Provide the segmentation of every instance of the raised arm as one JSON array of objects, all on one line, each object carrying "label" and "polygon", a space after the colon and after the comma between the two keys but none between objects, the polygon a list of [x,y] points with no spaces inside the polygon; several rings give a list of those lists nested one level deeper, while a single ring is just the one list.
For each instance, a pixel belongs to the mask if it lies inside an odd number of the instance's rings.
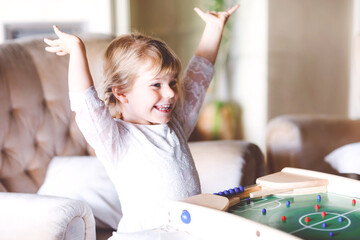
[{"label": "raised arm", "polygon": [[68,73],[69,91],[72,92],[83,92],[94,84],[90,73],[85,47],[81,39],[76,36],[62,32],[57,26],[54,26],[54,31],[58,38],[57,40],[52,40],[45,38],[44,40],[49,46],[45,48],[46,51],[55,53],[60,56],[70,54],[69,67]]},{"label": "raised arm", "polygon": [[206,91],[212,79],[214,71],[214,66],[221,40],[224,27],[227,20],[236,10],[240,5],[235,5],[234,7],[230,8],[224,12],[217,12],[209,11],[205,13],[201,9],[197,8],[194,9],[197,13],[204,21],[206,25],[195,53],[195,57],[191,59],[183,74],[184,94],[183,92],[184,100],[182,106],[177,108],[176,114],[181,123],[187,138],[189,137],[195,126],[198,116],[200,110],[206,94]]},{"label": "raised arm", "polygon": [[205,58],[215,65],[215,62],[220,44],[224,27],[228,18],[239,8],[239,3],[223,12],[219,12],[209,11],[205,12],[198,8],[194,9],[199,16],[203,19],[206,25],[204,30],[199,44],[195,52],[195,55]]}]

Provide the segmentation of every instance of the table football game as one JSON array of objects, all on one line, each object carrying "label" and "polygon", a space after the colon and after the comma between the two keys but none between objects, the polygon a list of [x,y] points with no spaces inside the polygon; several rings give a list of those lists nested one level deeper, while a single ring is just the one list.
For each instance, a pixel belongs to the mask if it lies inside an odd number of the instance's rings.
[{"label": "table football game", "polygon": [[172,202],[169,208],[169,224],[180,230],[203,239],[272,239],[276,238],[283,239],[360,239],[360,181],[324,173],[294,168],[284,168],[282,171],[259,178],[253,186],[244,187],[240,186],[217,193],[211,194],[200,194],[181,201]]}]

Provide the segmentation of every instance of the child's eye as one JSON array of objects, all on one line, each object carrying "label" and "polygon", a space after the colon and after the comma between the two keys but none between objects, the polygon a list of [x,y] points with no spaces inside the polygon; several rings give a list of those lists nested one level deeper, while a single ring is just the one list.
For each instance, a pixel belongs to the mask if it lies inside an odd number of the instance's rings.
[{"label": "child's eye", "polygon": [[176,87],[177,83],[177,81],[171,81],[169,85],[171,86],[169,87]]},{"label": "child's eye", "polygon": [[153,86],[157,88],[158,88],[162,85],[160,83],[156,83],[151,86]]}]

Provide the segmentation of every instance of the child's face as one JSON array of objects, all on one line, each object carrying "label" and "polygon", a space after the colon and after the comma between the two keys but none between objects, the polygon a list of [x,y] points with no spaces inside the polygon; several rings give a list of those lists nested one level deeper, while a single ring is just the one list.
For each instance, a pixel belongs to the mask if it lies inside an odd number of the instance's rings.
[{"label": "child's face", "polygon": [[169,122],[174,108],[178,99],[177,79],[174,74],[170,74],[159,76],[155,76],[149,71],[144,70],[140,73],[138,78],[136,78],[134,84],[131,89],[123,94],[127,100],[122,102],[122,112],[123,120],[138,124],[163,124]]}]

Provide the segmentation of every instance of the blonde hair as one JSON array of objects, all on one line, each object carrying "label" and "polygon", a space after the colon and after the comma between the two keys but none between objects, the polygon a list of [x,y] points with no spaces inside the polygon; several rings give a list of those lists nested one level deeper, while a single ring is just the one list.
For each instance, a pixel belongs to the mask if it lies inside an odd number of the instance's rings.
[{"label": "blonde hair", "polygon": [[[133,34],[124,35],[117,38],[112,41],[107,48],[104,55],[104,78],[99,94],[105,103],[113,117],[120,118],[121,114],[118,106],[120,104],[112,92],[112,88],[116,87],[120,88],[122,92],[126,92],[133,86],[134,80],[138,77],[139,69],[150,62],[151,64],[149,70],[153,72],[155,76],[169,74],[174,74],[178,80],[181,69],[181,65],[180,61],[173,51],[161,40],[138,33],[131,33]],[[180,90],[179,81],[177,81],[179,92]]]}]

